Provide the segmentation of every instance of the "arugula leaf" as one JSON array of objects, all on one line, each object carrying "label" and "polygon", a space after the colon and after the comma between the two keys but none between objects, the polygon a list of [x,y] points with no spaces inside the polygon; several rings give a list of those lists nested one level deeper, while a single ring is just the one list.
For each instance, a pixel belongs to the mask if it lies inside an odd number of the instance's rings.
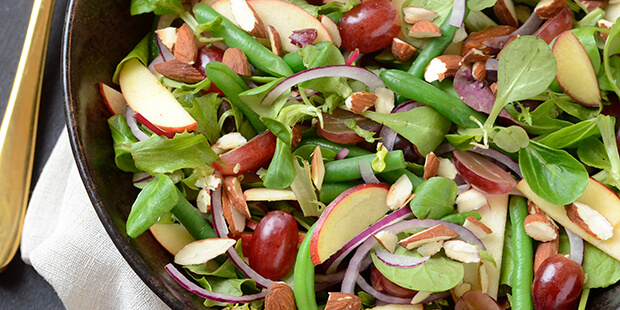
[{"label": "arugula leaf", "polygon": [[554,149],[538,142],[531,141],[529,145],[519,151],[519,162],[524,178],[530,186],[533,192],[550,203],[555,204],[564,205],[574,201],[584,192],[589,180],[588,173],[583,165],[566,151]]},{"label": "arugula leaf", "polygon": [[310,169],[310,165],[306,160],[300,159],[302,160],[293,160],[296,176],[294,180],[290,185],[291,190],[294,192],[304,217],[319,217],[322,213],[311,177]]},{"label": "arugula leaf", "polygon": [[600,250],[587,242],[583,242],[585,246],[584,251],[583,269],[587,276],[587,280],[583,288],[593,288],[606,287],[620,281],[620,262]]},{"label": "arugula leaf", "polygon": [[131,155],[131,148],[134,143],[138,142],[125,120],[124,116],[120,115],[114,115],[108,119],[108,123],[114,143],[115,161],[116,166],[123,171],[130,172],[136,172],[140,171],[136,167],[133,159]]},{"label": "arugula leaf", "polygon": [[430,107],[423,106],[404,112],[385,114],[368,111],[363,112],[362,115],[374,121],[382,124],[392,129],[416,146],[421,155],[425,155],[436,149],[439,146],[450,129],[451,123],[448,119]]},{"label": "arugula leaf", "polygon": [[516,119],[520,120],[520,125],[524,127],[528,133],[539,135],[551,133],[564,127],[571,125],[573,124],[570,122],[556,118],[562,113],[556,107],[555,100],[548,100],[540,104],[537,108],[530,112],[527,108],[521,106],[521,112],[517,112],[513,105],[507,105],[506,110]]},{"label": "arugula leaf", "polygon": [[176,170],[188,168],[195,168],[210,164],[218,158],[211,148],[204,135],[195,135],[191,133],[185,132],[184,133],[176,134],[172,140],[165,137],[154,135],[147,139],[133,144],[132,147],[132,155],[137,167],[141,170],[152,174],[161,173],[170,173]]},{"label": "arugula leaf", "polygon": [[203,275],[214,276],[222,278],[233,279],[237,278],[236,267],[233,262],[229,258],[220,265],[214,260],[210,260],[204,264],[192,265],[187,265],[183,267],[190,271],[199,275]]},{"label": "arugula leaf", "polygon": [[[389,280],[403,287],[414,290],[429,292],[442,292],[450,289],[456,286],[463,279],[464,273],[464,268],[462,263],[454,261],[446,257],[442,254],[437,254],[432,256],[424,263],[414,267],[410,267],[406,268],[389,266],[378,259],[374,251],[371,254],[374,266]],[[397,247],[394,254],[415,257],[421,257],[416,251],[409,251],[403,247]]]},{"label": "arugula leaf", "polygon": [[473,11],[481,11],[487,8],[492,7],[494,6],[497,0],[468,0],[467,3],[468,8]]},{"label": "arugula leaf", "polygon": [[549,92],[549,96],[553,101],[556,105],[559,108],[570,115],[575,117],[581,120],[585,120],[593,118],[597,116],[602,110],[603,106],[602,104],[597,108],[593,108],[584,106],[578,103],[568,96],[568,95]]},{"label": "arugula leaf", "polygon": [[123,66],[127,61],[131,59],[136,58],[146,66],[148,65],[149,55],[149,42],[154,34],[155,33],[149,32],[132,50],[129,54],[122,59],[117,66],[113,75],[112,81],[116,84],[119,84],[119,78],[120,72]]},{"label": "arugula leaf", "polygon": [[178,195],[178,191],[169,177],[163,174],[156,174],[152,180],[141,191],[133,204],[127,220],[126,231],[129,237],[136,238],[152,226],[159,218],[172,210],[176,205],[179,199]]}]

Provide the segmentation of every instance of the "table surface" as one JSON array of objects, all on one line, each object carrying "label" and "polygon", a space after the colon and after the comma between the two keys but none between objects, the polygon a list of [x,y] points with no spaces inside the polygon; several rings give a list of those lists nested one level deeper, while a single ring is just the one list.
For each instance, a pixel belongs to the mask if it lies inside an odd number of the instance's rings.
[{"label": "table surface", "polygon": [[[38,124],[33,176],[31,190],[34,186],[49,155],[65,123],[63,105],[60,52],[63,22],[67,4],[67,0],[56,0],[47,56]],[[18,251],[16,256],[5,271],[0,274],[0,309],[65,309],[53,288],[30,266],[23,263]],[[0,1],[0,42],[3,42],[0,51],[0,63],[3,69],[0,73],[0,103],[2,111],[6,109],[25,36],[33,4],[32,0]]]}]

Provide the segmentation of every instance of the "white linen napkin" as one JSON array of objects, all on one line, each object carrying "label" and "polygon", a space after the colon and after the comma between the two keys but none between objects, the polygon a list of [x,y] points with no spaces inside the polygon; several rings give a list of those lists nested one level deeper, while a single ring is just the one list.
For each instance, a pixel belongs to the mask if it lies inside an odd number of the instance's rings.
[{"label": "white linen napkin", "polygon": [[90,201],[78,172],[71,150],[67,132],[65,128],[46,164],[32,194],[26,215],[21,243],[22,259],[33,266],[36,271],[52,285],[67,309],[169,309],[166,305],[155,295],[137,275],[120,254],[100,222]]}]

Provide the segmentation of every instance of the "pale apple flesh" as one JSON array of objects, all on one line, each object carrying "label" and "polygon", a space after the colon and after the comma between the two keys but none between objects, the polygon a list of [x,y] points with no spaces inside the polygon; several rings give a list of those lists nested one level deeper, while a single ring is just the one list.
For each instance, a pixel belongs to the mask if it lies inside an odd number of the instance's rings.
[{"label": "pale apple flesh", "polygon": [[117,91],[117,90],[103,83],[99,83],[99,88],[104,102],[112,114],[117,115],[117,114],[124,115],[126,111],[127,103],[121,92]]},{"label": "pale apple flesh", "polygon": [[614,228],[614,234],[610,239],[604,240],[598,240],[570,220],[567,215],[564,206],[551,204],[541,198],[533,192],[525,180],[520,181],[516,186],[526,197],[532,201],[558,223],[617,260],[620,260],[620,198],[618,195],[603,184],[591,178],[584,192],[577,200],[578,201],[586,204],[596,210],[608,220]]},{"label": "pale apple flesh", "polygon": [[576,36],[570,31],[565,31],[559,35],[556,39],[552,49],[554,55],[556,59],[557,67],[556,78],[559,85],[566,94],[579,103],[585,106],[592,107],[599,107],[601,98],[597,76],[591,61],[585,49]]},{"label": "pale apple flesh", "polygon": [[[288,2],[280,0],[248,0],[249,3],[257,14],[265,26],[269,25],[275,28],[279,35],[283,50],[289,53],[298,50],[298,47],[292,44],[289,37],[295,30],[310,29],[316,29],[318,34],[315,42],[328,41],[332,41],[328,31],[319,20],[308,12],[301,8]],[[230,7],[230,0],[218,0],[211,4],[212,8],[225,17],[232,21],[234,20]]]},{"label": "pale apple flesh", "polygon": [[496,265],[486,263],[486,267],[488,280],[488,288],[485,293],[496,299],[498,293],[500,277],[500,270],[502,263],[502,259],[505,233],[505,229],[508,207],[508,194],[501,195],[487,195],[488,205],[476,210],[481,216],[481,222],[491,229],[492,233],[481,239],[487,250],[487,253],[491,254],[496,264]]},{"label": "pale apple flesh", "polygon": [[133,58],[125,62],[119,74],[119,83],[124,97],[131,109],[140,114],[154,125],[167,132],[179,133],[186,131],[191,131],[197,129],[197,123],[192,117],[181,105],[176,99],[142,63],[137,59]]},{"label": "pale apple flesh", "polygon": [[150,232],[155,238],[170,254],[175,255],[186,245],[194,241],[195,240],[183,225],[178,223],[166,224],[156,223],[150,227]]},{"label": "pale apple flesh", "polygon": [[322,263],[344,246],[348,242],[372,224],[377,221],[390,211],[386,203],[387,196],[390,186],[382,183],[369,183],[356,186],[344,192],[328,205],[319,218],[311,236],[309,252],[313,264],[317,265]]}]

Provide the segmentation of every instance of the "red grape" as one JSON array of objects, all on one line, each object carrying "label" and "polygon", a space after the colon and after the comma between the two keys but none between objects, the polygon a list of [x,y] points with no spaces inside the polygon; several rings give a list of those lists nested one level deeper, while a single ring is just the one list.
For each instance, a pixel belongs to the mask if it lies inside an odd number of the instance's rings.
[{"label": "red grape", "polygon": [[476,154],[458,150],[453,151],[454,164],[460,176],[473,187],[489,194],[504,194],[510,192],[516,184],[515,179],[509,173],[485,158]]},{"label": "red grape", "polygon": [[572,29],[573,21],[573,14],[570,8],[566,7],[559,13],[554,17],[547,20],[533,35],[542,39],[548,44],[556,37],[561,33],[568,30]]},{"label": "red grape", "polygon": [[481,291],[473,290],[465,293],[461,297],[457,302],[455,306],[455,310],[498,310],[502,309],[499,305],[493,298]]},{"label": "red grape", "polygon": [[532,286],[532,298],[534,309],[540,310],[543,309],[568,310],[574,309],[579,300],[583,285],[584,279],[583,269],[580,265],[561,254],[554,254],[545,260],[538,269],[535,274]]},{"label": "red grape", "polygon": [[411,298],[417,294],[417,291],[408,289],[400,286],[396,284],[388,279],[373,265],[371,271],[370,279],[373,287],[379,292],[391,295],[398,297],[407,298]]},{"label": "red grape", "polygon": [[[194,67],[206,78],[205,67],[208,63],[213,61],[220,62],[222,61],[224,52],[223,50],[212,45],[200,48],[198,52],[198,56],[195,63],[194,62]],[[210,87],[207,91],[208,93],[215,92],[223,95],[222,91],[213,83],[211,83]]]},{"label": "red grape", "polygon": [[335,109],[331,115],[327,113],[323,113],[324,126],[317,128],[318,133],[330,141],[341,144],[353,144],[365,141],[365,139],[360,136],[347,126],[344,124],[344,120],[355,119],[357,126],[367,131],[376,132],[381,128],[380,124],[361,116],[342,109]]},{"label": "red grape", "polygon": [[399,18],[396,9],[390,1],[386,0],[371,0],[363,2],[344,14],[339,23],[338,27],[342,41],[341,47],[348,51],[352,51],[358,48],[360,53],[369,53],[377,51],[390,45],[393,38],[399,34],[401,27]]},{"label": "red grape", "polygon": [[267,213],[260,221],[252,235],[252,243],[250,248],[249,263],[250,267],[263,276],[267,278],[275,281],[280,279],[286,275],[294,264],[297,252],[298,238],[298,230],[296,221],[290,213],[278,210]]}]

